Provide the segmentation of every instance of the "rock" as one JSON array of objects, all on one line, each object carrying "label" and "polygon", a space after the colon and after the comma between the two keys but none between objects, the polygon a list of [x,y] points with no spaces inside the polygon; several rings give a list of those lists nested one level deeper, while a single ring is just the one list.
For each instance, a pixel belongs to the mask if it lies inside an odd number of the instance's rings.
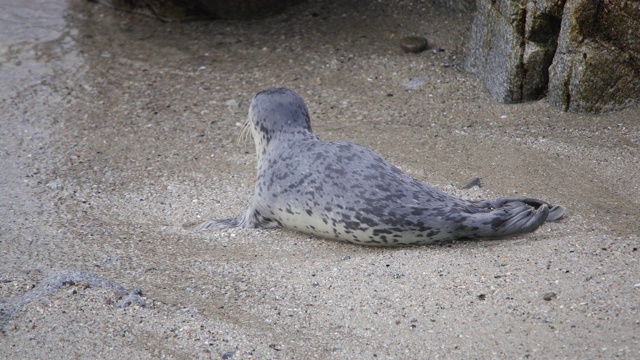
[{"label": "rock", "polygon": [[472,34],[465,62],[465,69],[479,76],[492,97],[502,103],[514,103],[539,99],[545,95],[548,81],[548,68],[552,61],[556,48],[556,43],[561,21],[561,14],[564,1],[538,0],[525,1],[496,0],[495,5],[493,0],[477,0],[477,11],[472,28]]},{"label": "rock", "polygon": [[640,3],[632,1],[590,0],[477,0],[477,11],[472,28],[472,33],[465,61],[465,69],[477,75],[482,81],[492,97],[502,103],[511,103],[536,100],[548,94],[548,102],[569,111],[592,112],[605,111],[631,105],[640,100]]},{"label": "rock", "polygon": [[202,6],[211,13],[219,17],[229,19],[249,19],[270,16],[283,10],[287,7],[301,1],[299,0],[199,0]]},{"label": "rock", "polygon": [[46,185],[49,189],[54,190],[60,190],[64,189],[64,186],[61,180],[57,179],[54,180],[49,182]]},{"label": "rock", "polygon": [[423,86],[425,82],[425,78],[423,77],[416,77],[412,78],[408,81],[403,84],[402,83],[402,88],[407,91],[418,90]]},{"label": "rock", "polygon": [[428,48],[428,42],[426,38],[418,36],[408,36],[400,39],[400,45],[403,51],[409,53],[420,53]]},{"label": "rock", "polygon": [[225,104],[228,107],[229,111],[234,112],[239,110],[240,109],[240,105],[238,101],[234,99],[231,99],[227,101],[226,100]]},{"label": "rock", "polygon": [[474,11],[476,8],[476,0],[432,0],[436,5],[445,7],[452,10],[461,11]]},{"label": "rock", "polygon": [[[471,35],[464,66],[466,70],[473,73],[480,78],[491,96],[500,102],[516,102],[520,100],[520,96],[514,98],[509,89],[510,78],[518,78],[520,74],[508,74],[518,70],[516,66],[520,58],[519,39],[514,39],[513,27],[509,19],[518,18],[517,9],[513,10],[509,9],[508,3],[501,1],[494,9],[489,0],[477,0],[477,11],[472,26]],[[503,13],[500,4],[506,4],[505,10],[511,10]]]},{"label": "rock", "polygon": [[163,21],[182,21],[209,18],[213,17],[201,5],[199,0],[104,0],[99,2],[112,7],[126,11],[157,18]]},{"label": "rock", "polygon": [[569,1],[564,10],[557,51],[550,69],[550,76],[548,102],[565,110],[577,112],[598,112],[612,110],[628,106],[640,101],[640,1],[584,1]]},{"label": "rock", "polygon": [[474,178],[466,184],[465,185],[461,187],[461,189],[466,190],[470,189],[476,186],[480,188],[482,187],[481,178],[477,177],[475,178]]}]

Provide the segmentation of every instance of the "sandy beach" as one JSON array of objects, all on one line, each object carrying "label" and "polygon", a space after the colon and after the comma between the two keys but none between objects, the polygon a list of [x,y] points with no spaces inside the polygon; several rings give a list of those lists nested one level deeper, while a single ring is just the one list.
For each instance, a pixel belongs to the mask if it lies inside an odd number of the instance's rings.
[{"label": "sandy beach", "polygon": [[[261,20],[166,23],[81,0],[56,0],[7,5],[0,21],[0,359],[147,359],[151,358],[294,359],[387,359],[640,358],[640,106],[599,115],[566,113],[541,101],[512,105],[498,104],[489,97],[479,80],[461,68],[473,16],[434,7],[427,1],[307,1],[273,17]],[[193,226],[207,219],[238,216],[251,201],[256,173],[254,143],[239,138],[252,95],[261,90],[282,85],[297,91],[308,105],[314,131],[323,139],[351,141],[368,147],[411,176],[466,199],[512,196],[535,197],[567,207],[562,221],[545,224],[534,233],[504,240],[459,242],[439,246],[372,248],[316,238],[285,230],[240,229],[194,233]],[[411,35],[426,36],[431,47],[420,55],[402,52],[399,39]],[[481,178],[481,188],[461,189],[471,178]]]}]

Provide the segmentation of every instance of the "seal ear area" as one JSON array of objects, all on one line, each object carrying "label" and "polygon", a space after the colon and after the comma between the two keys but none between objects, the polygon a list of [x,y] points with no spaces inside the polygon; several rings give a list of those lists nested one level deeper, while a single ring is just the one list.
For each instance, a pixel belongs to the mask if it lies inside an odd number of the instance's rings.
[{"label": "seal ear area", "polygon": [[290,128],[301,127],[311,130],[308,110],[305,103],[299,95],[293,91],[287,88],[274,88],[261,91],[254,96],[250,106],[249,115],[257,125],[263,125],[272,130],[279,131],[286,130]]},{"label": "seal ear area", "polygon": [[294,91],[288,88],[284,87],[281,87],[277,88],[271,88],[263,90],[258,92],[254,97],[264,96],[268,96],[285,95],[294,96],[300,98],[298,94]]},{"label": "seal ear area", "polygon": [[280,104],[292,105],[297,104],[302,104],[302,106],[306,108],[303,99],[295,92],[287,88],[271,88],[258,92],[253,98],[250,107],[256,110],[261,109],[266,110],[270,108],[273,108]]}]

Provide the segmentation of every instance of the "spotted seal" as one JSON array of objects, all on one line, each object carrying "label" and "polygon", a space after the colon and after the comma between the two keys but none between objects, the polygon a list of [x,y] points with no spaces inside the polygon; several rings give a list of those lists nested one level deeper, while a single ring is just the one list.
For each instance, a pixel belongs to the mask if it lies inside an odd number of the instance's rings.
[{"label": "spotted seal", "polygon": [[364,245],[415,245],[430,244],[458,239],[499,238],[531,232],[545,222],[559,219],[564,213],[564,208],[536,199],[520,197],[508,197],[478,201],[464,201],[408,176],[376,154],[364,147],[348,142],[325,142],[312,132],[308,111],[304,102],[294,91],[284,88],[273,88],[255,94],[249,109],[249,124],[255,144],[257,156],[257,179],[252,203],[244,214],[236,218],[208,220],[195,229],[258,228],[286,228],[326,238],[336,239]]}]

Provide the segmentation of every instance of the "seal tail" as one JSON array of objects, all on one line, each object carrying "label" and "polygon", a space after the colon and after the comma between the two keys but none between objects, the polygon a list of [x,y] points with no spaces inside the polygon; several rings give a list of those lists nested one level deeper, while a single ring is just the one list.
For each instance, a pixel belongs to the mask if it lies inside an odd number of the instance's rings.
[{"label": "seal tail", "polygon": [[494,238],[511,236],[531,232],[535,230],[546,221],[554,221],[560,218],[564,215],[565,209],[560,206],[555,206],[540,200],[528,198],[507,197],[481,201],[474,204],[476,213],[472,216],[470,225],[475,229],[474,234],[480,237]]}]

